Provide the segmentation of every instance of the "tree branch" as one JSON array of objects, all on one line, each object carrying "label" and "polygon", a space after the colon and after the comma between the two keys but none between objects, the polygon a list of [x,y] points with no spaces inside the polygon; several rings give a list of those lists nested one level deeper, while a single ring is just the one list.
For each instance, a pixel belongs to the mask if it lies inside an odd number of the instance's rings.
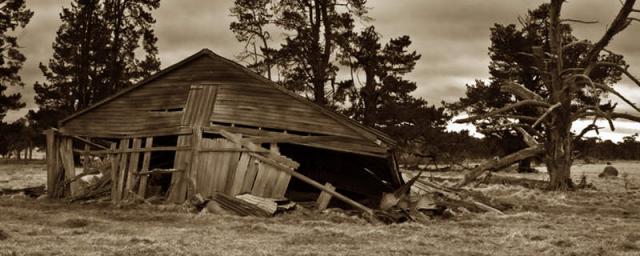
[{"label": "tree branch", "polygon": [[458,123],[463,123],[470,122],[476,120],[485,118],[517,108],[525,106],[537,106],[550,107],[550,104],[536,100],[523,100],[506,106],[488,113],[471,117],[456,120],[455,122]]},{"label": "tree branch", "polygon": [[523,137],[523,139],[527,145],[531,147],[538,146],[539,146],[539,144],[535,138],[529,134],[526,130],[521,127],[515,127],[516,131],[518,131]]},{"label": "tree branch", "polygon": [[485,172],[492,169],[498,169],[506,167],[516,162],[538,155],[544,152],[544,147],[539,144],[538,145],[530,147],[524,149],[514,153],[501,158],[487,161],[479,166],[470,171],[468,174],[466,174],[463,180],[454,187],[458,188],[462,187],[473,181]]},{"label": "tree branch", "polygon": [[557,103],[547,109],[543,115],[538,118],[532,126],[532,128],[534,128],[540,123],[554,110],[562,105],[560,102]]},{"label": "tree branch", "polygon": [[532,91],[528,89],[524,86],[520,84],[512,82],[509,82],[504,84],[500,87],[500,91],[503,92],[507,92],[526,100],[533,100],[544,101],[543,97]]},{"label": "tree branch", "polygon": [[594,84],[596,87],[604,90],[614,94],[633,108],[635,109],[635,110],[640,112],[640,108],[639,108],[632,102],[625,97],[620,93],[611,87],[604,84],[598,83],[594,83]]},{"label": "tree branch", "polygon": [[586,24],[596,24],[600,22],[596,21],[586,21],[575,19],[561,19],[560,22],[572,22]]},{"label": "tree branch", "polygon": [[599,136],[599,129],[601,128],[594,124],[590,124],[581,131],[574,139],[576,141],[580,140],[585,134],[594,129]]},{"label": "tree branch", "polygon": [[640,86],[640,80],[629,72],[626,67],[624,67],[621,65],[616,63],[608,62],[597,62],[593,64],[593,68],[589,69],[588,68],[586,72],[585,70],[585,75],[589,75],[590,71],[592,71],[595,67],[600,66],[608,66],[616,68],[624,74],[638,86]]},{"label": "tree branch", "polygon": [[637,122],[640,122],[640,116],[632,115],[627,113],[623,113],[613,112],[614,113],[610,113],[610,115],[612,119],[616,119],[621,118],[619,119],[624,119]]},{"label": "tree branch", "polygon": [[606,47],[614,36],[626,28],[629,24],[628,16],[632,11],[636,0],[626,0],[623,5],[616,17],[611,24],[608,29],[599,41],[595,43],[586,56],[584,60],[585,66],[590,64],[596,61],[599,55],[600,51]]}]

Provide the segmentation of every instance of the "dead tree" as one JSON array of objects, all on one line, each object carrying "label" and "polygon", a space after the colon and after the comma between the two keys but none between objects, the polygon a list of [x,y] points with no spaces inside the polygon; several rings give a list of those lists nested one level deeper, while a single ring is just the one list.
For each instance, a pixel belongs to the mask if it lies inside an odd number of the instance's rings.
[{"label": "dead tree", "polygon": [[[498,127],[515,129],[522,134],[529,147],[500,159],[488,161],[472,170],[458,186],[464,186],[488,170],[502,168],[523,159],[538,155],[542,155],[550,176],[549,189],[564,190],[571,188],[573,184],[570,178],[570,171],[572,164],[572,143],[575,138],[583,136],[587,132],[598,129],[594,122],[599,119],[606,119],[611,130],[615,130],[613,119],[624,119],[640,122],[640,116],[626,113],[614,112],[615,106],[606,108],[600,102],[604,94],[613,94],[639,112],[640,109],[622,94],[610,86],[592,79],[593,72],[604,67],[619,72],[640,87],[640,80],[628,72],[628,65],[601,61],[608,55],[614,54],[605,48],[615,36],[626,28],[634,21],[640,20],[630,16],[640,11],[634,8],[635,0],[626,0],[603,36],[597,42],[581,41],[565,45],[561,32],[561,25],[566,22],[591,23],[573,19],[561,19],[561,11],[564,0],[551,0],[549,12],[549,48],[538,46],[533,48],[531,53],[522,53],[533,58],[535,65],[541,76],[547,93],[543,96],[532,91],[517,83],[509,82],[500,87],[502,91],[513,94],[518,101],[513,104],[497,109],[486,114],[457,120],[460,123],[493,117],[506,117],[507,123]],[[588,52],[580,61],[578,67],[567,67],[563,62],[563,55],[576,44],[582,44],[588,47]],[[508,122],[522,117],[509,117],[509,112],[522,107],[534,107],[537,114],[526,117],[535,121],[531,124]],[[587,127],[577,135],[572,134],[571,130],[574,120],[593,118],[594,124]],[[578,94],[588,95],[595,100],[590,104],[578,101]],[[543,132],[539,133],[533,128],[539,125],[543,126]]]}]

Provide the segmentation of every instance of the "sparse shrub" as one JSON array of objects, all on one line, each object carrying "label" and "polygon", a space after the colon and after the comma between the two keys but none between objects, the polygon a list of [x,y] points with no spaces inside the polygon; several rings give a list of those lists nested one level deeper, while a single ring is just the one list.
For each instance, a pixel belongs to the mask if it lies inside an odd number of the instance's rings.
[{"label": "sparse shrub", "polygon": [[9,234],[7,233],[1,229],[0,230],[0,241],[2,241],[7,239],[11,236],[7,235]]},{"label": "sparse shrub", "polygon": [[90,223],[90,221],[86,219],[74,218],[70,218],[72,219],[68,219],[61,223],[61,226],[69,228],[80,228],[88,226]]}]

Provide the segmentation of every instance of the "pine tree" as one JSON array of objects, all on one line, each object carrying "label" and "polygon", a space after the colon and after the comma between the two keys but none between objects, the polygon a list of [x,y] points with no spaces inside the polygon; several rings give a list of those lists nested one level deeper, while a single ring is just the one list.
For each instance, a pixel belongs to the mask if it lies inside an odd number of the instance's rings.
[{"label": "pine tree", "polygon": [[0,125],[3,125],[2,121],[6,115],[7,111],[21,108],[25,106],[21,100],[21,94],[17,93],[6,95],[5,92],[10,86],[24,86],[18,73],[26,59],[24,55],[19,51],[19,47],[16,36],[11,34],[18,29],[25,27],[33,15],[32,11],[26,8],[25,0],[5,0],[0,2]]},{"label": "pine tree", "polygon": [[[67,8],[63,8],[61,15],[62,24],[59,29],[53,46],[54,54],[47,65],[39,64],[47,83],[36,83],[34,87],[36,94],[36,102],[39,106],[39,111],[48,114],[31,113],[30,116],[38,119],[31,120],[41,128],[55,126],[58,119],[91,105],[159,70],[158,50],[156,46],[157,39],[152,26],[155,22],[150,11],[159,7],[159,0],[107,0],[103,1],[91,0],[76,0]],[[135,55],[141,51],[146,55],[142,59]]]},{"label": "pine tree", "polygon": [[[356,35],[352,35],[343,46],[342,63],[352,68],[352,72],[363,71],[365,79],[363,85],[356,85],[353,80],[341,82],[338,91],[338,98],[345,97],[350,101],[343,113],[369,126],[379,128],[398,139],[405,147],[410,141],[421,140],[439,135],[444,129],[449,116],[444,113],[444,109],[431,106],[424,100],[411,95],[417,88],[417,84],[402,77],[411,72],[421,56],[414,51],[408,51],[411,41],[409,35],[391,39],[384,47],[380,43],[380,35],[375,31],[375,27],[371,26]],[[344,92],[344,96],[340,95]]]},{"label": "pine tree", "polygon": [[[59,29],[53,46],[54,54],[48,65],[40,64],[40,68],[48,82],[44,83],[37,82],[34,86],[36,94],[36,102],[42,111],[49,112],[59,112],[58,116],[64,116],[86,107],[109,94],[105,72],[107,52],[105,50],[109,42],[108,31],[103,18],[104,14],[101,4],[96,1],[74,1],[69,8],[63,8],[60,17],[63,22]],[[56,124],[48,124],[52,126]]]},{"label": "pine tree", "polygon": [[[151,11],[160,7],[160,0],[104,0],[104,7],[105,21],[111,36],[109,45],[107,46],[109,63],[106,67],[107,78],[107,82],[110,86],[109,94],[126,87],[159,70],[160,64],[159,58],[157,57],[158,51],[156,44],[157,38],[152,27],[156,22],[151,13]],[[136,57],[136,50],[141,47],[145,53],[145,57],[140,59]]]},{"label": "pine tree", "polygon": [[[565,0],[551,0],[547,10],[548,22],[543,23],[545,28],[542,33],[544,40],[520,54],[530,58],[530,65],[539,79],[540,90],[528,88],[526,82],[515,78],[509,78],[499,87],[502,92],[509,93],[514,102],[503,107],[490,110],[486,113],[459,120],[457,122],[472,122],[489,119],[498,120],[502,123],[493,122],[494,127],[511,128],[520,133],[528,147],[495,161],[490,161],[480,165],[467,174],[459,186],[467,184],[489,169],[497,169],[507,166],[516,161],[538,155],[542,155],[549,175],[549,188],[560,190],[572,189],[573,185],[571,178],[571,168],[574,159],[573,150],[574,140],[581,137],[587,132],[600,129],[594,124],[600,118],[608,121],[611,130],[615,130],[614,119],[623,119],[640,122],[640,117],[634,114],[615,112],[615,104],[600,102],[608,94],[615,95],[635,110],[640,111],[638,107],[612,86],[621,73],[640,87],[640,80],[628,71],[628,66],[622,61],[621,56],[612,52],[606,48],[615,36],[637,20],[630,16],[634,11],[635,0],[625,0],[617,15],[609,25],[605,33],[594,43],[584,40],[580,41],[572,40],[566,33],[566,24],[575,20],[561,18],[561,11]],[[572,124],[578,119],[593,118],[593,125],[586,128],[576,135],[571,132]],[[514,115],[514,110],[527,110],[524,116]],[[535,129],[538,125],[542,126],[542,133]],[[528,122],[519,122],[514,120],[531,120]],[[580,48],[587,49],[580,53]]]},{"label": "pine tree", "polygon": [[[347,35],[353,31],[355,18],[364,18],[367,11],[364,0],[295,0],[251,1],[237,0],[230,12],[238,19],[231,26],[239,41],[252,45],[259,38],[265,39],[260,48],[263,60],[254,62],[260,64],[267,64],[266,69],[278,65],[282,78],[281,84],[293,91],[306,94],[315,102],[321,105],[334,105],[335,79],[338,70],[336,54]],[[266,46],[266,42],[271,38],[264,28],[271,24],[286,36],[279,49],[273,49]],[[254,65],[258,72],[263,72],[264,67],[260,65]],[[249,52],[255,57],[258,51],[250,48]]]}]

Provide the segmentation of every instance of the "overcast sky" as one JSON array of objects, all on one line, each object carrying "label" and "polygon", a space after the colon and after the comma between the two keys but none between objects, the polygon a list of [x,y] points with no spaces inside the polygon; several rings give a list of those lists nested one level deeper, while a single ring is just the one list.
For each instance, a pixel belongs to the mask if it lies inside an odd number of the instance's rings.
[{"label": "overcast sky", "polygon": [[[476,79],[488,79],[488,67],[489,28],[495,23],[515,23],[518,17],[546,1],[518,0],[369,0],[371,22],[383,36],[383,40],[408,34],[413,42],[412,48],[422,55],[414,72],[407,77],[417,82],[418,88],[415,95],[425,98],[431,103],[438,104],[442,101],[455,101],[464,94],[465,84],[471,83]],[[166,67],[204,48],[208,48],[225,57],[233,59],[243,46],[237,42],[228,27],[233,18],[228,15],[233,0],[204,1],[200,0],[161,0],[161,7],[154,13],[157,21],[155,26],[162,67]],[[12,89],[21,91],[28,108],[10,112],[5,121],[15,120],[34,108],[32,84],[36,81],[44,81],[37,63],[46,62],[52,55],[51,46],[60,22],[59,13],[63,5],[68,7],[70,0],[27,0],[27,6],[36,13],[26,28],[19,33],[19,42],[27,59],[21,74],[26,86]],[[568,2],[563,9],[563,17],[587,20],[598,20],[599,24],[591,25],[574,24],[575,36],[586,39],[597,40],[612,20],[621,4],[618,0],[582,0]],[[640,75],[640,23],[635,23],[616,38],[609,48],[624,55],[633,73]],[[615,133],[605,133],[603,137],[618,140],[624,135],[640,132],[640,124],[620,123]],[[627,92],[632,101],[640,103],[640,88],[626,80],[617,86],[620,91]],[[627,106],[621,111],[631,111]]]}]

